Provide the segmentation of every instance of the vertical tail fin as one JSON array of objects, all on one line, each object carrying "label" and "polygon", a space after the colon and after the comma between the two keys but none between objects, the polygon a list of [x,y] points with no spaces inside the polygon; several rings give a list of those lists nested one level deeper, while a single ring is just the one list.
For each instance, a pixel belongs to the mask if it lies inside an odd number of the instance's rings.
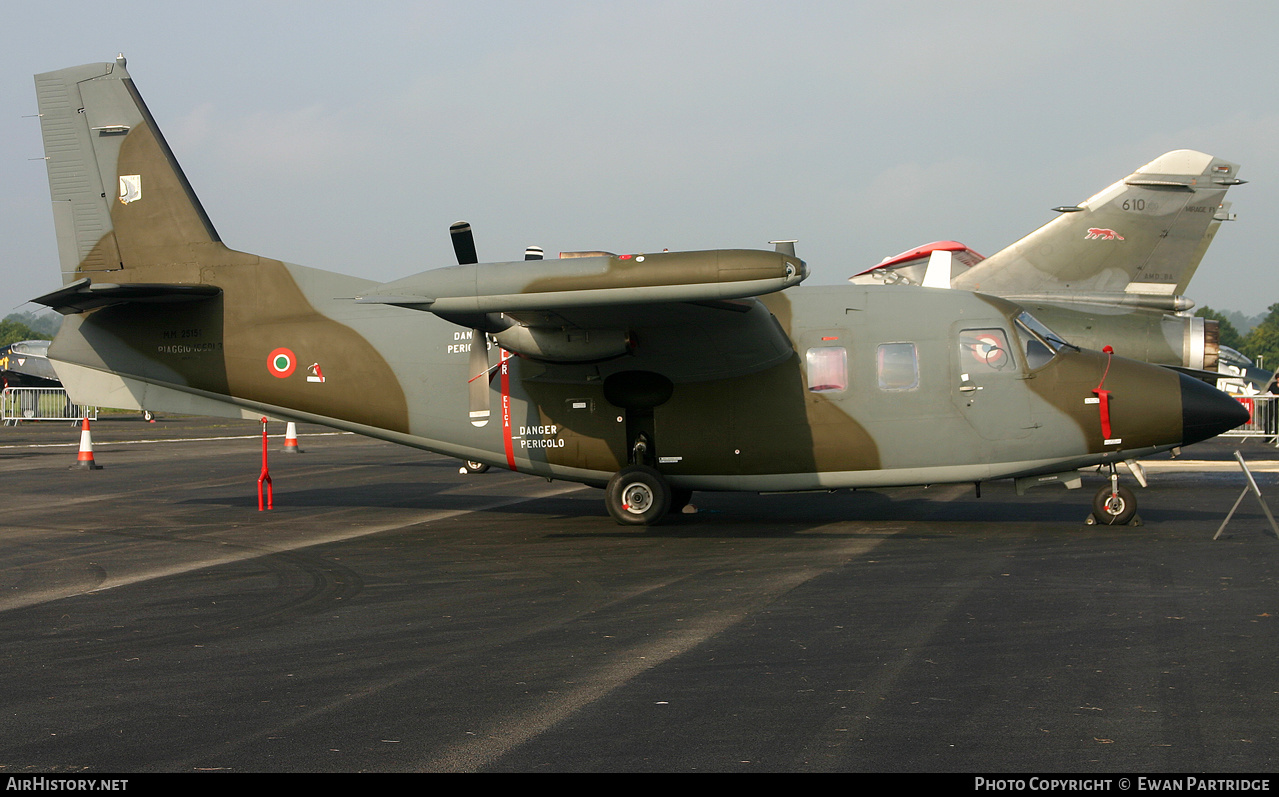
[{"label": "vertical tail fin", "polygon": [[1145,296],[1152,305],[1166,304],[1171,310],[1195,271],[1226,212],[1223,200],[1229,187],[1243,182],[1237,179],[1238,165],[1200,152],[1183,150],[1168,152],[1075,207],[1058,208],[1062,215],[1005,249],[979,263],[954,279],[953,287],[1013,297],[1040,297],[1051,295],[1066,301],[1115,292],[1138,303]]},{"label": "vertical tail fin", "polygon": [[128,74],[123,55],[113,63],[91,64],[37,75],[35,79],[63,281],[64,285],[89,273],[148,266],[194,264],[198,247],[221,241]]}]

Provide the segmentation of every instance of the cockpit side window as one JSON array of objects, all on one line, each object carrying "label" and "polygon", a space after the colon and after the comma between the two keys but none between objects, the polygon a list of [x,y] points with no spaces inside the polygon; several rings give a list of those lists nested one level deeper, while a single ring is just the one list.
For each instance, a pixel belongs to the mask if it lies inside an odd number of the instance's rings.
[{"label": "cockpit side window", "polygon": [[1062,347],[1070,345],[1037,319],[1023,311],[1016,319],[1016,324],[1023,341],[1028,367],[1032,370],[1038,369],[1051,361]]},{"label": "cockpit side window", "polygon": [[1016,367],[1006,332],[998,328],[962,329],[959,338],[959,349],[960,361],[964,370],[977,374],[1015,371]]},{"label": "cockpit side window", "polygon": [[1032,371],[1039,368],[1051,361],[1054,353],[1043,341],[1032,335],[1027,335],[1025,338],[1025,349],[1028,366]]}]

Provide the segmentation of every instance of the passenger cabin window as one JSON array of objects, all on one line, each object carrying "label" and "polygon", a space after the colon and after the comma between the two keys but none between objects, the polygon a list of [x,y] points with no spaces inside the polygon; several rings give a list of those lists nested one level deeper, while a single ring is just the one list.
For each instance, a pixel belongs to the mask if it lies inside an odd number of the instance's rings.
[{"label": "passenger cabin window", "polygon": [[809,391],[814,392],[841,392],[847,389],[847,351],[842,347],[816,347],[808,349],[806,356]]},{"label": "passenger cabin window", "polygon": [[1009,371],[1016,369],[1005,331],[997,328],[963,330],[960,334],[960,360],[962,368],[976,374]]},{"label": "passenger cabin window", "polygon": [[879,387],[884,390],[909,390],[918,387],[919,379],[918,359],[915,344],[911,343],[887,343],[878,345],[877,356],[877,366]]}]

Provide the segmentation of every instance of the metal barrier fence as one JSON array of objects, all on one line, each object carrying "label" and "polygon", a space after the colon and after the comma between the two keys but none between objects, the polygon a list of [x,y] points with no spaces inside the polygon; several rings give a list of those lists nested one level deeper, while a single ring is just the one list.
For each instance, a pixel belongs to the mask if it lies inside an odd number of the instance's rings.
[{"label": "metal barrier fence", "polygon": [[1271,438],[1277,436],[1276,426],[1279,421],[1279,406],[1276,402],[1279,396],[1273,395],[1259,395],[1255,396],[1236,396],[1237,400],[1249,410],[1250,417],[1247,423],[1233,430],[1223,433],[1221,437],[1252,437]]},{"label": "metal barrier fence", "polygon": [[12,387],[4,389],[0,396],[0,417],[5,425],[13,425],[20,421],[77,421],[86,417],[94,421],[97,417],[97,408],[79,405],[72,402],[63,388],[46,388]]}]

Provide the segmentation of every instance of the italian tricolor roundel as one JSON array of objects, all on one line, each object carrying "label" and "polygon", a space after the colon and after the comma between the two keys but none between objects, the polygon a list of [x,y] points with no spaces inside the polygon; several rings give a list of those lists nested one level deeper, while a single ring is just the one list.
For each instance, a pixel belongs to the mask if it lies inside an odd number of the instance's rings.
[{"label": "italian tricolor roundel", "polygon": [[294,372],[297,364],[297,359],[295,355],[290,349],[281,347],[274,350],[270,353],[267,363],[269,372],[277,378],[286,378]]},{"label": "italian tricolor roundel", "polygon": [[980,362],[994,368],[1002,368],[1007,358],[1002,339],[997,336],[989,334],[981,334],[977,336],[978,346],[974,353],[975,358]]}]

